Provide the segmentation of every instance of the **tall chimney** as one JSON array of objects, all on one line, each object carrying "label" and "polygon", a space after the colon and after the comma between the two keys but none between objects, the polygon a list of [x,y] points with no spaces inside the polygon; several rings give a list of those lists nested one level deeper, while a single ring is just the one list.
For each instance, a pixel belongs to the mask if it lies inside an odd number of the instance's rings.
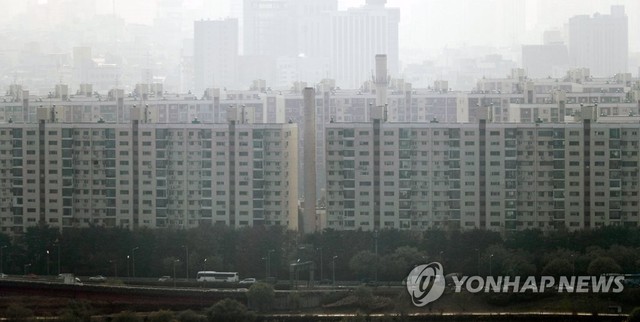
[{"label": "tall chimney", "polygon": [[385,106],[387,103],[388,77],[387,70],[387,56],[383,54],[379,54],[375,56],[376,68],[376,74],[374,82],[376,89],[376,107]]},{"label": "tall chimney", "polygon": [[316,222],[316,131],[316,116],[315,89],[311,87],[307,87],[303,89],[304,105],[304,154],[303,158],[304,162],[304,208],[301,228],[305,234],[315,232],[317,227]]}]

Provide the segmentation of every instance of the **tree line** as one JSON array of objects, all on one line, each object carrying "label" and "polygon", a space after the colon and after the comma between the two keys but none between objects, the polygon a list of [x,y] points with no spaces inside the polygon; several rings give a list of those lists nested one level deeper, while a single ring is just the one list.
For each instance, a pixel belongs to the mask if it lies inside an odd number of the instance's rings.
[{"label": "tree line", "polygon": [[268,274],[275,279],[289,280],[292,263],[311,263],[315,268],[315,279],[328,281],[334,278],[340,281],[381,281],[400,282],[415,265],[436,261],[443,263],[445,273],[459,273],[467,275],[598,275],[602,273],[640,273],[640,229],[633,227],[610,227],[572,232],[565,231],[545,232],[534,230],[517,231],[504,234],[481,230],[460,231],[430,230],[418,232],[393,230],[369,231],[340,231],[328,230],[312,234],[302,234],[277,227],[252,227],[237,229],[221,226],[206,226],[190,229],[143,229],[133,230],[97,227],[62,230],[46,226],[29,227],[23,235],[12,237],[0,233],[0,247],[2,251],[2,271],[7,274],[54,275],[60,273],[73,273],[79,276],[102,275],[110,277],[155,277],[175,274],[180,278],[194,279],[198,270],[237,271],[241,277],[265,278]]}]

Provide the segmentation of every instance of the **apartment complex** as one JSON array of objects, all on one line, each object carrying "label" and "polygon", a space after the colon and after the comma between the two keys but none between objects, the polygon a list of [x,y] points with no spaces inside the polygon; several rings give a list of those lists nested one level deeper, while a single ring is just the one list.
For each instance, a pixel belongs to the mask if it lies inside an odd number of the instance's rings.
[{"label": "apartment complex", "polygon": [[[414,88],[412,84],[401,79],[392,79],[388,82],[386,99],[388,120],[394,122],[422,122],[434,120],[447,123],[477,122],[477,108],[490,106],[490,122],[514,122],[521,114],[512,115],[514,104],[519,109],[528,108],[534,120],[538,117],[549,122],[560,121],[562,116],[570,116],[580,109],[580,105],[597,104],[608,115],[620,115],[637,114],[640,97],[640,83],[628,72],[605,78],[594,78],[588,69],[570,69],[563,78],[528,79],[524,69],[515,69],[505,78],[479,79],[474,91],[456,91],[448,88],[448,81],[437,81],[429,88]],[[190,93],[166,93],[161,84],[137,84],[130,93],[116,88],[103,95],[93,92],[91,84],[84,84],[72,95],[67,85],[57,84],[54,91],[44,96],[33,95],[19,85],[12,85],[4,96],[0,96],[0,122],[30,123],[37,122],[36,111],[39,107],[56,107],[58,121],[63,122],[95,122],[101,118],[107,122],[130,122],[129,110],[135,106],[147,108],[149,123],[187,123],[196,118],[205,123],[223,123],[227,121],[226,111],[232,107],[245,107],[245,112],[251,123],[283,123],[291,120],[298,123],[303,117],[303,105],[302,90],[308,84],[296,81],[288,91],[271,90],[264,81],[256,80],[247,90],[208,88],[201,96]],[[317,115],[321,122],[361,122],[370,120],[371,107],[376,105],[376,88],[373,80],[365,81],[359,89],[346,89],[338,87],[334,80],[326,79],[316,85]],[[546,115],[541,111],[554,109],[555,116]],[[562,107],[564,115],[558,114]]]},{"label": "apartment complex", "polygon": [[[415,88],[400,78],[388,81],[386,117],[390,122],[421,123],[435,121],[445,123],[478,123],[477,112],[479,108],[488,108],[490,112],[487,121],[493,123],[565,122],[578,112],[581,105],[598,104],[599,113],[605,115],[639,115],[640,85],[630,74],[620,74],[610,78],[593,78],[588,69],[569,70],[563,78],[529,79],[523,69],[515,69],[507,77],[495,79],[479,79],[475,90],[467,92],[451,90],[445,80],[437,81],[430,88]],[[101,119],[108,123],[130,123],[130,109],[138,106],[145,110],[145,122],[162,124],[187,123],[197,120],[203,123],[226,123],[228,110],[234,107],[239,108],[249,123],[283,123],[291,121],[304,130],[304,104],[302,93],[305,83],[297,82],[287,91],[270,90],[265,81],[254,81],[250,88],[245,90],[208,88],[203,95],[163,92],[161,84],[138,84],[132,92],[114,89],[103,95],[96,95],[89,84],[84,84],[73,96],[66,85],[58,84],[50,96],[33,96],[19,85],[13,85],[0,102],[0,122],[27,123],[37,122],[36,111],[39,107],[55,107],[57,121],[63,123],[92,123]],[[376,106],[377,90],[373,80],[365,82],[360,89],[342,89],[332,80],[324,80],[316,86],[316,163],[318,173],[325,173],[325,127],[331,122],[367,122],[371,117],[372,106]],[[325,176],[318,176],[316,191],[321,192],[326,186]],[[299,175],[298,193],[301,194],[305,176]],[[299,153],[304,150],[303,137],[299,136]],[[301,153],[298,158],[300,172],[304,165]]]},{"label": "apartment complex", "polygon": [[229,123],[206,124],[196,121],[186,124],[168,124],[146,123],[143,108],[132,109],[132,121],[128,123],[66,123],[56,122],[54,109],[38,109],[39,123],[20,124],[8,123],[0,125],[0,232],[19,234],[29,227],[42,222],[59,228],[97,226],[134,228],[141,227],[174,227],[187,228],[202,225],[224,224],[233,227],[260,225],[277,225],[296,230],[298,226],[297,162],[298,130],[295,124],[250,124],[234,109]]},{"label": "apartment complex", "polygon": [[326,227],[336,229],[384,229],[423,230],[431,228],[466,229],[487,229],[501,232],[533,228],[545,230],[564,229],[574,230],[609,225],[637,226],[640,221],[638,214],[639,191],[640,131],[636,122],[597,123],[596,107],[585,107],[579,123],[489,124],[484,117],[477,124],[405,123],[389,123],[375,117],[371,123],[331,123],[326,129],[327,194]]},{"label": "apartment complex", "polygon": [[[280,131],[280,136],[262,136],[272,141],[271,148],[287,146],[288,155],[271,155],[283,159],[259,163],[274,181],[288,171],[288,196],[280,190],[278,197],[287,198],[289,208],[302,196],[305,178],[304,143],[305,117],[302,89],[307,84],[297,83],[288,91],[271,91],[264,81],[255,81],[249,90],[207,89],[203,95],[166,93],[160,84],[138,84],[131,93],[116,89],[104,94],[93,93],[89,84],[84,84],[73,96],[66,85],[58,84],[50,95],[42,97],[32,95],[18,85],[12,85],[5,96],[0,97],[0,157],[2,161],[0,207],[2,229],[18,231],[41,220],[62,227],[96,224],[129,227],[188,227],[202,223],[226,223],[234,227],[264,223],[296,227],[294,212],[275,200],[265,200],[260,209],[259,188],[250,194],[233,193],[234,202],[230,202],[229,184],[254,179],[253,159],[265,155],[258,148],[266,145],[251,140],[265,131]],[[580,127],[582,106],[593,106],[600,126],[625,120],[634,120],[639,113],[640,84],[628,74],[619,74],[612,78],[593,78],[587,69],[575,69],[560,79],[528,79],[523,70],[515,70],[506,78],[479,80],[476,90],[469,92],[452,91],[445,80],[435,82],[433,88],[413,88],[411,84],[398,79],[365,82],[360,89],[339,89],[332,80],[323,80],[315,89],[315,125],[316,192],[318,200],[326,194],[329,205],[326,222],[317,226],[350,229],[380,227],[411,229],[449,225],[450,175],[450,133],[457,129],[478,147],[480,121],[499,132],[497,139],[505,137],[508,128],[523,132],[521,141],[532,142],[528,129],[551,127],[564,129]],[[352,203],[356,208],[337,209],[343,185],[357,185],[345,176],[375,176],[372,170],[337,169],[336,161],[342,166],[341,144],[352,144],[362,152],[354,150],[353,155],[371,156],[374,139],[371,118],[386,119],[379,125],[385,129],[378,143],[396,158],[400,153],[391,142],[398,142],[398,147],[415,146],[427,158],[414,161],[434,169],[421,169],[409,180],[400,176],[391,188],[421,186],[431,189],[409,194],[411,198],[429,197],[410,206],[418,212],[408,212],[393,200],[389,205]],[[460,204],[460,227],[494,227],[490,210],[472,226],[463,214],[470,214],[480,201]],[[230,161],[207,161],[217,155],[230,158],[232,146],[249,145],[248,155],[237,155],[232,169]],[[407,160],[390,158],[382,168],[402,165],[402,174],[406,175]],[[357,196],[380,196],[372,187],[358,187]],[[339,219],[338,213],[351,215],[357,208],[363,221]],[[342,139],[339,128],[354,129],[353,138]],[[370,160],[355,161],[354,166],[371,169],[374,163]],[[237,127],[247,127],[246,137],[231,129],[230,118]],[[288,162],[281,171],[265,168],[276,162]],[[388,131],[404,138],[384,141],[384,133]],[[386,213],[390,216],[366,221],[366,216]],[[42,175],[59,178],[45,186]],[[461,186],[460,195],[471,193],[472,186]],[[529,219],[524,225],[539,225],[545,221]],[[423,219],[409,220],[408,213],[421,214]],[[400,170],[379,170],[377,177],[391,171],[397,176]],[[461,156],[473,156],[480,152],[461,151]],[[119,191],[129,191],[130,199],[120,197]],[[225,188],[216,190],[213,182],[226,184]],[[276,197],[265,186],[263,196]],[[532,212],[530,208],[518,208],[518,214]],[[149,166],[150,161],[153,168],[133,170],[134,166]],[[222,177],[215,177],[208,167],[222,173]],[[68,190],[70,182],[83,188]],[[118,143],[115,148],[101,148],[114,142]],[[135,123],[146,131],[133,131]],[[213,150],[203,151],[210,140]],[[200,184],[211,185],[211,190],[200,188]],[[502,158],[507,151],[494,151]],[[473,176],[479,176],[479,170],[470,170]],[[114,187],[113,172],[119,176]],[[39,198],[44,193],[55,197]],[[190,190],[203,201],[188,194]],[[157,189],[144,190],[149,184]],[[393,194],[381,187],[382,193]],[[109,190],[108,198],[101,190]]]}]

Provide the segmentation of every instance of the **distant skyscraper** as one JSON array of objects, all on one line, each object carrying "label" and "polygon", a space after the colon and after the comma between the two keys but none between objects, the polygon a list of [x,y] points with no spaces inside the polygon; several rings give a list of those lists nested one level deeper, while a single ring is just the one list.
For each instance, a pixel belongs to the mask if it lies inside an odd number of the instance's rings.
[{"label": "distant skyscraper", "polygon": [[499,45],[506,45],[510,46],[522,43],[522,39],[525,34],[526,30],[527,17],[526,12],[526,1],[498,0],[494,2],[494,7],[491,9],[496,11],[497,17],[501,17],[501,19],[496,19],[490,23],[494,24],[495,32],[491,35],[501,42],[496,43]]},{"label": "distant skyscraper", "polygon": [[250,63],[255,64],[265,60],[271,61],[275,68],[274,76],[266,79],[270,85],[282,88],[289,87],[294,81],[306,81],[315,82],[330,75],[329,61],[330,49],[330,39],[329,27],[331,14],[337,12],[337,0],[244,0],[244,6],[243,23],[244,53]]},{"label": "distant skyscraper", "polygon": [[543,78],[551,76],[555,78],[562,77],[569,68],[569,58],[568,49],[564,41],[562,33],[558,30],[546,30],[543,35],[543,45],[522,45],[522,67],[526,70],[527,76],[534,78]]},{"label": "distant skyscraper", "polygon": [[400,11],[396,8],[385,8],[386,0],[367,0],[366,5],[359,8],[352,8],[345,11],[338,12],[333,15],[331,23],[331,53],[332,75],[336,80],[338,86],[350,88],[358,88],[366,81],[371,79],[375,64],[375,55],[380,54],[387,54],[389,72],[391,76],[397,75],[399,68],[399,29]]},{"label": "distant skyscraper", "polygon": [[289,29],[290,26],[287,17],[289,0],[244,0],[243,14],[244,34],[244,55],[253,56],[277,56],[286,55],[291,53],[293,39],[292,34],[295,30]]},{"label": "distant skyscraper", "polygon": [[560,43],[558,44],[530,45],[522,45],[522,66],[527,71],[527,75],[532,78],[555,77],[561,77],[566,71],[568,67],[568,53],[566,45]]},{"label": "distant skyscraper", "polygon": [[244,16],[244,55],[253,55],[279,57],[284,56],[295,57],[301,54],[310,57],[320,57],[328,54],[327,42],[328,34],[329,13],[337,11],[337,0],[244,0],[243,18]]},{"label": "distant skyscraper", "polygon": [[607,15],[597,14],[591,17],[587,15],[581,15],[572,17],[569,21],[569,52],[571,63],[574,67],[589,67],[593,76],[610,76],[617,73],[627,72],[629,47],[628,30],[628,18],[625,13],[624,6],[611,6],[611,14]]},{"label": "distant skyscraper", "polygon": [[74,47],[73,50],[74,76],[74,81],[77,83],[86,83],[90,81],[89,77],[90,71],[94,64],[92,58],[92,47],[83,46],[81,47]]},{"label": "distant skyscraper", "polygon": [[236,71],[237,67],[238,53],[238,19],[226,19],[224,20],[218,20],[196,21],[194,25],[194,56],[195,94],[201,95],[206,88],[217,87],[231,87],[236,86],[237,75]]}]

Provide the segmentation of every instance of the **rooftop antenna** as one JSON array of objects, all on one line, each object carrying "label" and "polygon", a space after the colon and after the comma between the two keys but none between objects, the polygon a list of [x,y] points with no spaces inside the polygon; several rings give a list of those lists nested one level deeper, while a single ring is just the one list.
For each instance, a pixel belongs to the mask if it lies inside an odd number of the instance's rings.
[{"label": "rooftop antenna", "polygon": [[119,82],[119,78],[120,74],[119,73],[119,68],[117,73],[116,73],[114,93],[115,98],[116,110],[116,119],[118,123],[119,121],[120,114],[119,97],[119,92],[118,88]]},{"label": "rooftop antenna", "polygon": [[62,84],[63,82],[63,75],[61,71],[61,64],[59,59],[57,62],[57,71],[59,75],[59,84]]},{"label": "rooftop antenna", "polygon": [[146,59],[146,69],[145,74],[146,80],[145,80],[147,84],[151,84],[151,74],[150,61],[150,57],[151,55],[149,50],[147,48]]}]

